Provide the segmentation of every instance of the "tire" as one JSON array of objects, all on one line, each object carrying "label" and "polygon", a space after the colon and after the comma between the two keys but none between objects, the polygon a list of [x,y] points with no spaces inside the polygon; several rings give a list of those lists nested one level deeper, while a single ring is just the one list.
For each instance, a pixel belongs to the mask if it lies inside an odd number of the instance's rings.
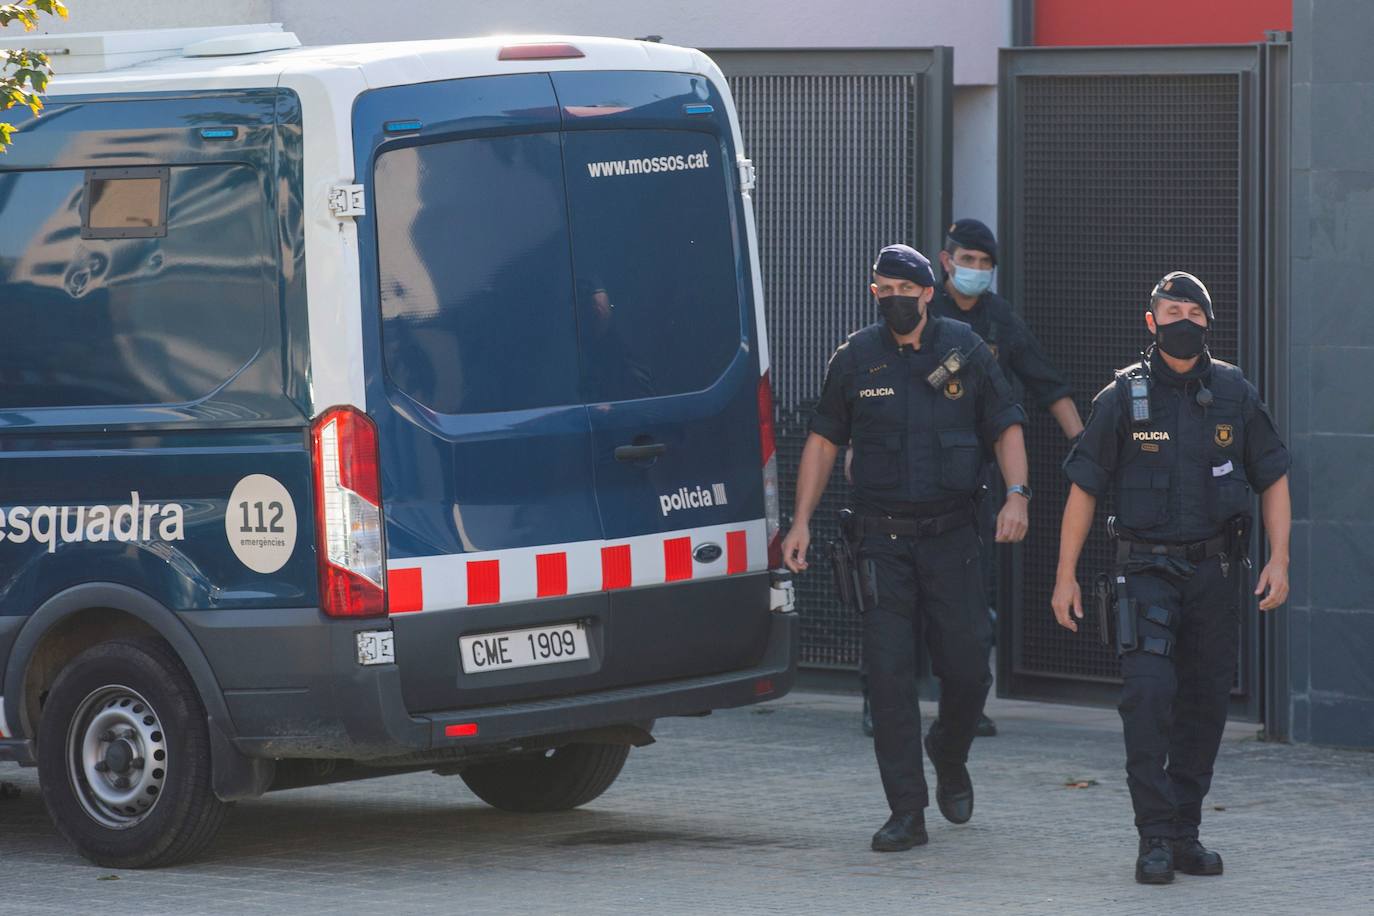
[{"label": "tire", "polygon": [[629,745],[589,744],[572,744],[540,754],[466,768],[460,776],[472,792],[489,805],[502,810],[520,813],[532,813],[570,810],[594,800],[608,789],[621,772],[630,751]]},{"label": "tire", "polygon": [[84,651],[63,669],[48,695],[38,733],[38,767],[42,796],[55,827],[87,860],[109,868],[142,868],[166,866],[189,859],[205,849],[217,833],[229,806],[214,796],[211,786],[211,753],[206,714],[195,687],[177,656],[159,639],[115,639]]}]

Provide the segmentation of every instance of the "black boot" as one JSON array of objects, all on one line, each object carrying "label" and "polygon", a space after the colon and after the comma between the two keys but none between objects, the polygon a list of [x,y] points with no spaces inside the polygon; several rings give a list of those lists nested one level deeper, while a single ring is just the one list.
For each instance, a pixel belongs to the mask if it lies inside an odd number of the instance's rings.
[{"label": "black boot", "polygon": [[868,737],[873,737],[874,733],[873,721],[869,697],[865,693],[863,700],[861,727],[863,734]]},{"label": "black boot", "polygon": [[1179,838],[1172,841],[1172,852],[1175,869],[1189,875],[1200,876],[1219,875],[1223,873],[1223,863],[1220,855],[1202,845],[1197,838]]},{"label": "black boot", "polygon": [[1166,884],[1174,881],[1174,864],[1170,839],[1159,837],[1142,837],[1139,841],[1139,850],[1134,879],[1141,884]]},{"label": "black boot", "polygon": [[923,811],[913,812],[894,812],[883,826],[873,837],[871,846],[874,851],[886,852],[906,850],[919,845],[925,845],[928,841]]},{"label": "black boot", "polygon": [[965,765],[961,763],[952,763],[941,759],[932,747],[931,737],[928,733],[924,743],[925,749],[935,768],[937,777],[936,797],[937,805],[943,816],[952,823],[963,824],[970,820],[974,805],[974,794],[970,776]]}]

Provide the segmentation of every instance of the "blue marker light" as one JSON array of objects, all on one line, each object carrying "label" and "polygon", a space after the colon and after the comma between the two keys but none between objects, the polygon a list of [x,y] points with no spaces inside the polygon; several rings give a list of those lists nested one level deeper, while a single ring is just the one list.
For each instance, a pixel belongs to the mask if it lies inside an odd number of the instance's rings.
[{"label": "blue marker light", "polygon": [[233,127],[224,127],[220,128],[201,128],[200,135],[203,139],[212,140],[218,140],[233,139],[237,137],[238,129]]},{"label": "blue marker light", "polygon": [[384,131],[387,133],[412,132],[421,130],[423,126],[422,122],[418,120],[402,120],[398,121],[385,122]]},{"label": "blue marker light", "polygon": [[714,107],[709,104],[689,104],[684,106],[685,113],[689,115],[704,115],[714,113]]}]

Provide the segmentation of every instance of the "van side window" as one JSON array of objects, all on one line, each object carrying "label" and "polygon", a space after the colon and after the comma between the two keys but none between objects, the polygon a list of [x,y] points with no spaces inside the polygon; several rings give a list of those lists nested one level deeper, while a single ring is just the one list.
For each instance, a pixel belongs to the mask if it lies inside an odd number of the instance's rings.
[{"label": "van side window", "polygon": [[142,238],[165,237],[169,170],[165,168],[123,168],[119,169],[93,169],[86,172],[85,192],[82,209],[82,239],[110,238]]},{"label": "van side window", "polygon": [[374,169],[384,364],[391,383],[426,407],[447,414],[506,411],[577,403],[577,337],[560,144],[556,132],[447,141],[383,152]]},{"label": "van side window", "polygon": [[[204,399],[235,378],[263,352],[269,303],[274,292],[264,273],[274,261],[264,183],[257,169],[236,164],[209,164],[163,169],[39,170],[0,172],[0,295],[6,331],[0,335],[0,409],[187,404]],[[92,239],[83,226],[93,209],[98,221],[125,220],[125,228],[96,230]],[[159,225],[129,225],[129,221],[153,216]],[[100,196],[93,207],[89,191],[93,176]],[[154,183],[160,199],[155,210],[149,190]],[[265,384],[273,384],[270,366],[263,364]],[[151,183],[122,187],[124,180]]]},{"label": "van side window", "polygon": [[742,346],[741,283],[726,175],[729,164],[719,140],[706,132],[644,129],[566,132],[565,136],[568,186],[581,337],[584,393],[589,402],[620,401],[706,389],[721,376]]}]

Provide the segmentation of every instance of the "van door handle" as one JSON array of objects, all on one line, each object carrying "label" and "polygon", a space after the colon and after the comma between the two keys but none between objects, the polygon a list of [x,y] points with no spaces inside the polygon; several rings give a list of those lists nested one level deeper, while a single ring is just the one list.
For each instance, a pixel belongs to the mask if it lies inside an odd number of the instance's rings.
[{"label": "van door handle", "polygon": [[614,454],[616,460],[628,462],[656,458],[666,453],[668,447],[663,443],[650,443],[646,444],[626,445],[615,447]]}]

